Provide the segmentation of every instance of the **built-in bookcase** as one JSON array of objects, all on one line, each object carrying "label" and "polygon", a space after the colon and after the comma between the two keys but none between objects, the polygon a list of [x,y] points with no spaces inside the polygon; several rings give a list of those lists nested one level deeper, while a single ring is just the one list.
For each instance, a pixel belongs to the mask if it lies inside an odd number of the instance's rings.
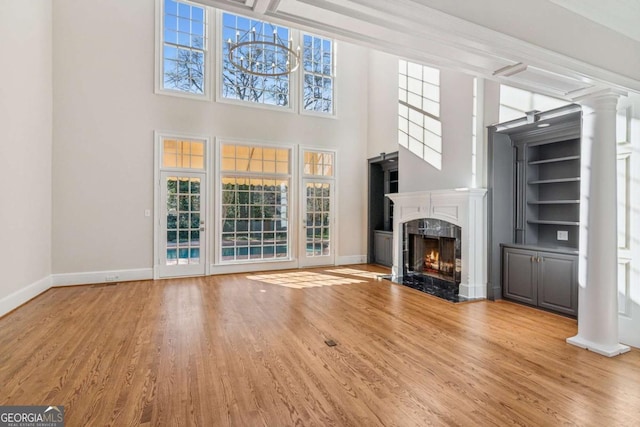
[{"label": "built-in bookcase", "polygon": [[579,138],[554,140],[525,144],[524,150],[525,162],[525,194],[523,211],[525,224],[524,243],[539,246],[566,246],[572,248],[578,248],[579,205],[580,201],[580,142]]},{"label": "built-in bookcase", "polygon": [[523,118],[489,127],[489,189],[488,198],[489,228],[490,296],[507,298],[569,315],[577,315],[577,283],[581,186],[581,108],[575,104],[546,112],[532,112]]}]

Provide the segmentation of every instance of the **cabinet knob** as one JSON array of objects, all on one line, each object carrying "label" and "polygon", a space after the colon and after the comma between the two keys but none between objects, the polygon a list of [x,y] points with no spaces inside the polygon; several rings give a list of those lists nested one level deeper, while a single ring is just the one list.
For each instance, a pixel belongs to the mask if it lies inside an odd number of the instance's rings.
[{"label": "cabinet knob", "polygon": [[535,262],[535,258],[533,255],[531,258],[531,262]]}]

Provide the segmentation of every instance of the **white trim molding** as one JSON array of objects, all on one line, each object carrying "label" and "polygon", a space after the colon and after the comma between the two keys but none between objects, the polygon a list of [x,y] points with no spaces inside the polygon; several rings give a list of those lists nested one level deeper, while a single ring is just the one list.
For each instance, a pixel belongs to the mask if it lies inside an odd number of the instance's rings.
[{"label": "white trim molding", "polygon": [[140,268],[138,269],[114,270],[87,272],[52,274],[51,285],[52,287],[94,284],[114,282],[149,280],[153,279],[153,268]]},{"label": "white trim molding", "polygon": [[343,265],[362,264],[366,264],[367,262],[367,255],[347,255],[343,256],[336,256],[336,265]]},{"label": "white trim molding", "polygon": [[6,296],[0,300],[0,317],[16,309],[27,302],[48,290],[52,285],[51,276],[47,276],[38,280]]}]

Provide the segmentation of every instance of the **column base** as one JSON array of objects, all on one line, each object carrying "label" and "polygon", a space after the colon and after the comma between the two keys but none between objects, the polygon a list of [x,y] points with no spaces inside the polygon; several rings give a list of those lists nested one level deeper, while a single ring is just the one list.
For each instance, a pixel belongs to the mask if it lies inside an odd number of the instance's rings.
[{"label": "column base", "polygon": [[630,347],[622,344],[616,344],[612,346],[607,346],[600,344],[595,343],[584,339],[578,335],[566,339],[566,342],[570,344],[602,355],[607,357],[611,357],[619,355],[630,351]]}]

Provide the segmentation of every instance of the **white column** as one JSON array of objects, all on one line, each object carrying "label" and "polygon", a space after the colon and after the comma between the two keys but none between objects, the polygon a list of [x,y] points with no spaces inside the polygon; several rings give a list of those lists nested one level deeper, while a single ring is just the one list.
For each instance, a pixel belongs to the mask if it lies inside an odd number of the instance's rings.
[{"label": "white column", "polygon": [[618,96],[613,94],[604,94],[580,101],[583,107],[581,166],[580,243],[578,317],[578,335],[567,339],[569,343],[609,357],[629,351],[629,347],[618,343],[617,274],[617,213],[616,160],[616,109]]}]

